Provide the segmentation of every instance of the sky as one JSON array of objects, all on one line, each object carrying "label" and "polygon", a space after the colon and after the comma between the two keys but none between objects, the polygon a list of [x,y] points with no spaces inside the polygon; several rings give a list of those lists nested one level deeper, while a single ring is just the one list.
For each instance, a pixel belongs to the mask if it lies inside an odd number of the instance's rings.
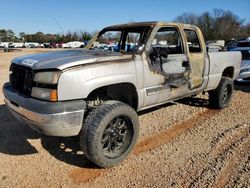
[{"label": "sky", "polygon": [[143,21],[173,21],[178,16],[186,12],[200,14],[206,11],[211,11],[216,8],[220,9],[229,10],[243,19],[245,19],[245,23],[250,23],[250,0],[169,0],[98,0],[92,0],[88,1],[80,0],[2,0],[0,3],[0,29],[10,29],[17,33],[22,32],[31,33],[35,33],[39,31],[46,33],[65,33],[69,31],[74,31],[85,30],[91,32],[97,31],[106,26],[128,22]]}]

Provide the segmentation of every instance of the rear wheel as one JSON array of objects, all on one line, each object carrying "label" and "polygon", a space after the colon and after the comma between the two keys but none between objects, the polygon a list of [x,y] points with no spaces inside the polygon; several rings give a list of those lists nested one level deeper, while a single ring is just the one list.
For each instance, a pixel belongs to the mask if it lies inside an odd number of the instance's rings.
[{"label": "rear wheel", "polygon": [[209,102],[210,106],[214,107],[215,108],[222,109],[228,106],[231,100],[234,88],[234,85],[232,79],[227,77],[222,77],[222,78],[218,86],[215,90],[209,91]]},{"label": "rear wheel", "polygon": [[103,167],[109,167],[115,165],[126,158],[133,148],[136,142],[138,136],[139,122],[137,114],[134,109],[129,106],[128,105],[118,101],[106,101],[98,107],[92,110],[85,120],[82,130],[80,134],[80,143],[81,147],[88,159],[97,165]]}]

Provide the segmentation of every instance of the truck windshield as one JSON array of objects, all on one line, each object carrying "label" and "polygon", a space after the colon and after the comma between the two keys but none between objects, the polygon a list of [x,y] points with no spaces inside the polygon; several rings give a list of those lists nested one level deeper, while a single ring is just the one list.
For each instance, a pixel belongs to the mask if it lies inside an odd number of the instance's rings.
[{"label": "truck windshield", "polygon": [[105,51],[111,51],[125,53],[137,53],[144,45],[145,44],[149,34],[151,27],[145,26],[143,27],[142,26],[138,27],[110,28],[102,30],[98,35],[97,39],[93,42],[89,48],[90,50]]}]

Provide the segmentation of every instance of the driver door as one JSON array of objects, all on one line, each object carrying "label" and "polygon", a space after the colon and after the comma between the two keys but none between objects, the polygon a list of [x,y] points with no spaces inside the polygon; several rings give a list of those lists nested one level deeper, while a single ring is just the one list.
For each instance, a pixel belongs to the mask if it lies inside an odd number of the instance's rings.
[{"label": "driver door", "polygon": [[[148,70],[145,69],[145,78],[146,92],[145,103],[149,105],[153,101],[157,99],[157,103],[162,103],[169,100],[173,99],[179,96],[183,95],[183,91],[188,89],[189,76],[190,70],[190,66],[188,62],[188,58],[184,51],[183,42],[181,34],[178,27],[174,26],[167,26],[159,28],[153,40],[151,45],[151,49],[148,56],[149,72],[147,73]],[[161,83],[154,82],[153,80],[161,80]],[[153,71],[155,76],[152,76]],[[152,75],[150,76],[147,77],[147,75]]]}]

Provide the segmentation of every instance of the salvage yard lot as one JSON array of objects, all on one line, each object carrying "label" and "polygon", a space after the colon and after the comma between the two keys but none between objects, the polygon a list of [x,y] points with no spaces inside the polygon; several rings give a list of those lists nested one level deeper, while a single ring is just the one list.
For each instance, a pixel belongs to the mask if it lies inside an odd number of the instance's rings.
[{"label": "salvage yard lot", "polygon": [[[162,187],[225,187],[245,187],[250,186],[250,84],[235,85],[235,91],[231,105],[222,111],[209,109],[206,96],[191,98],[168,104],[140,113],[140,134],[138,143],[130,157],[118,166],[107,169],[99,169],[91,164],[80,150],[77,137],[67,138],[47,137],[35,132],[12,117],[4,104],[2,90],[0,94],[0,167],[0,187],[45,187],[49,186],[56,187],[118,187],[133,187],[153,186]],[[38,53],[49,49],[22,49],[22,51],[6,53],[0,52],[0,88],[8,79],[8,71],[10,62],[13,57],[33,53]]]}]

